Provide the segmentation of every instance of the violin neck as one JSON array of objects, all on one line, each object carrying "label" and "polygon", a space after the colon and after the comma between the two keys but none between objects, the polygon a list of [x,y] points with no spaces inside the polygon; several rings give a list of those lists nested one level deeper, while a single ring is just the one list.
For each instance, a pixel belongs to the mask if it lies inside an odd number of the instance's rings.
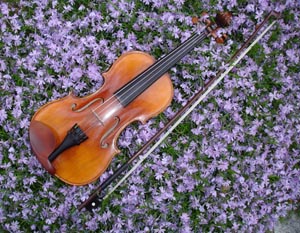
[{"label": "violin neck", "polygon": [[204,40],[207,36],[209,32],[206,30],[200,34],[196,34],[192,35],[189,39],[184,42],[178,47],[162,58],[158,60],[151,66],[128,83],[113,94],[118,98],[123,107],[125,107],[141,94],[150,86],[157,80],[162,76],[179,61],[186,55],[190,52]]}]

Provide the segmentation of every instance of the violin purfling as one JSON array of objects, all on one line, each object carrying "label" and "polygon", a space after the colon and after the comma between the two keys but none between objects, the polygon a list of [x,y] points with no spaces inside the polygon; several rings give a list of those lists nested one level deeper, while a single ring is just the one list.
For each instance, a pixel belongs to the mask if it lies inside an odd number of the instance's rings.
[{"label": "violin purfling", "polygon": [[228,12],[218,13],[213,23],[205,12],[202,16],[202,20],[206,25],[201,33],[196,33],[171,52],[157,61],[147,53],[135,51],[125,53],[118,58],[107,72],[103,73],[105,83],[99,90],[92,94],[81,98],[77,97],[72,93],[65,97],[42,106],[34,115],[31,121],[29,130],[30,142],[33,151],[39,161],[46,170],[68,184],[77,185],[83,185],[93,182],[106,170],[114,156],[120,152],[117,146],[117,140],[119,135],[126,126],[135,121],[145,122],[165,110],[173,98],[173,86],[167,71],[203,41],[206,37],[211,36],[219,43],[223,43],[226,38],[226,34],[218,33],[219,29],[229,25],[232,15]]}]

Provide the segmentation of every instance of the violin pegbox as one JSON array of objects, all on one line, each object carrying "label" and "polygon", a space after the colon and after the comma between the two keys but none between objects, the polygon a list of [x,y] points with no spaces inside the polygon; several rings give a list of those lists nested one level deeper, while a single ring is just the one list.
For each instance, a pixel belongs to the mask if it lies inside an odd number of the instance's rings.
[{"label": "violin pegbox", "polygon": [[197,24],[199,22],[203,23],[206,25],[206,29],[215,40],[218,44],[223,44],[227,38],[227,36],[224,32],[223,28],[229,26],[231,22],[232,16],[233,15],[229,12],[222,12],[217,14],[215,18],[215,22],[211,21],[207,12],[203,12],[200,18],[196,17],[193,17],[192,20],[193,24]]}]

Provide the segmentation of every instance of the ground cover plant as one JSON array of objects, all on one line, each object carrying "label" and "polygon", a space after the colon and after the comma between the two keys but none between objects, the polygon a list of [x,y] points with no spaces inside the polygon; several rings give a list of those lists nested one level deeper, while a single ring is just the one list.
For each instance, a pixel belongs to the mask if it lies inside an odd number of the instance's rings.
[{"label": "ground cover plant", "polygon": [[[103,232],[270,232],[277,220],[299,205],[300,191],[300,145],[300,121],[299,14],[300,8],[298,0],[282,1],[207,0],[199,1],[190,0],[98,1],[45,1],[9,1],[0,2],[0,200],[0,232],[86,232],[95,230]],[[218,45],[209,38],[170,71],[175,90],[174,98],[170,107],[156,118],[143,125],[136,123],[125,129],[119,139],[119,146],[122,152],[98,181],[84,187],[72,187],[49,175],[41,166],[31,151],[28,136],[28,129],[31,117],[38,108],[50,101],[64,96],[72,89],[79,97],[92,93],[104,84],[101,74],[124,52],[134,50],[147,52],[158,58],[177,46],[198,28],[191,23],[191,17],[206,11],[212,15],[221,10],[230,10],[234,16],[232,25],[226,30],[230,38],[225,45]],[[270,10],[280,11],[283,17],[264,38],[234,70],[176,130],[123,185],[104,202],[94,215],[76,210],[79,204],[88,197],[92,190],[145,143],[201,86],[203,81],[208,80],[224,63],[253,31],[255,27]]]}]

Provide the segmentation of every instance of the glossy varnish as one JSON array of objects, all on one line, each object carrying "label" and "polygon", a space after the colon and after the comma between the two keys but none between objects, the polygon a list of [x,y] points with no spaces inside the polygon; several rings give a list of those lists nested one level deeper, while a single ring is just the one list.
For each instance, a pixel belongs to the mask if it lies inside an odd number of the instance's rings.
[{"label": "glossy varnish", "polygon": [[[33,151],[41,163],[47,171],[69,184],[78,185],[88,184],[98,178],[106,169],[115,155],[119,152],[116,145],[118,136],[122,130],[129,124],[134,121],[140,121],[144,123],[150,118],[162,112],[171,102],[173,95],[173,88],[169,75],[165,74],[146,90],[129,104],[124,108],[113,94],[127,83],[154,63],[154,58],[145,53],[139,52],[129,52],[122,55],[103,76],[105,78],[105,82],[101,89],[91,95],[85,97],[79,98],[71,94],[61,99],[49,103],[40,108],[33,117],[30,127],[30,140]],[[87,135],[88,139],[80,144],[66,150],[51,163],[49,162],[48,157],[55,148],[62,142],[68,131],[76,122]],[[102,141],[104,134],[106,137]]]}]

